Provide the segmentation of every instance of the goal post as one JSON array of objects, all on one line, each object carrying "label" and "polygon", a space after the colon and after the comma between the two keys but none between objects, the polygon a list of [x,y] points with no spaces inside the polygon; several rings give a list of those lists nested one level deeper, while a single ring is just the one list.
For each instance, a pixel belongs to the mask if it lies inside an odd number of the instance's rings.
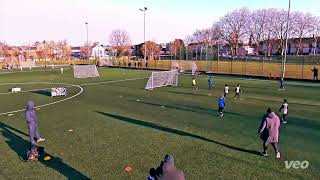
[{"label": "goal post", "polygon": [[73,66],[74,77],[77,78],[84,78],[95,77],[99,77],[99,74],[96,66],[94,65],[77,65]]},{"label": "goal post", "polygon": [[144,89],[151,90],[155,88],[167,86],[178,86],[178,71],[176,70],[172,70],[170,71],[166,71],[152,72],[147,83]]},{"label": "goal post", "polygon": [[181,61],[172,61],[171,64],[171,70],[178,70],[180,72],[191,71],[192,75],[196,75],[198,70],[197,64],[193,61],[183,61],[179,60]]}]

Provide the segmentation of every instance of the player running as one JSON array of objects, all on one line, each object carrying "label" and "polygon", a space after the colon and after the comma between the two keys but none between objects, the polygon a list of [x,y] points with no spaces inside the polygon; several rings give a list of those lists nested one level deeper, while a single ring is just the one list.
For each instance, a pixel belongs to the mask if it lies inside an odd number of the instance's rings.
[{"label": "player running", "polygon": [[218,102],[218,106],[219,106],[218,110],[220,118],[221,117],[223,117],[224,113],[223,115],[223,111],[225,107],[225,99],[223,95],[219,98]]},{"label": "player running", "polygon": [[228,97],[227,96],[229,92],[229,87],[226,83],[225,85],[224,90],[224,97]]},{"label": "player running", "polygon": [[282,115],[281,122],[284,124],[288,123],[287,122],[286,118],[287,120],[288,110],[288,103],[286,99],[284,99],[283,105],[280,107],[279,112],[283,111],[282,112]]},{"label": "player running", "polygon": [[234,98],[235,100],[237,96],[238,99],[240,99],[240,95],[241,91],[240,84],[238,84],[235,90],[235,94]]}]

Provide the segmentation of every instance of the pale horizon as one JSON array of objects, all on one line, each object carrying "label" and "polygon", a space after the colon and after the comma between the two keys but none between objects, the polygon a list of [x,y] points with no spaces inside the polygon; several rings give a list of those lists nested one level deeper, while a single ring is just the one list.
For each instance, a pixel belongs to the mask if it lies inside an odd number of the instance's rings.
[{"label": "pale horizon", "polygon": [[[267,1],[259,0],[239,0],[219,1],[201,0],[194,1],[172,0],[112,0],[70,0],[66,1],[62,0],[9,0],[0,0],[0,18],[1,22],[0,31],[0,42],[5,42],[11,45],[21,45],[32,44],[36,41],[51,40],[66,40],[73,46],[83,45],[86,41],[86,31],[85,22],[88,22],[89,28],[89,42],[99,42],[103,44],[108,44],[109,35],[113,29],[124,29],[129,32],[132,44],[137,44],[143,42],[143,13],[139,11],[139,8],[148,7],[146,23],[147,29],[146,40],[154,40],[159,43],[169,42],[177,38],[183,39],[198,29],[202,29],[212,26],[213,22],[217,20],[228,12],[244,7],[251,9],[272,8],[287,9],[288,5],[288,0],[271,0]],[[292,11],[297,11],[308,12],[314,15],[320,16],[320,3],[316,0],[308,0],[304,1],[292,0]]]}]

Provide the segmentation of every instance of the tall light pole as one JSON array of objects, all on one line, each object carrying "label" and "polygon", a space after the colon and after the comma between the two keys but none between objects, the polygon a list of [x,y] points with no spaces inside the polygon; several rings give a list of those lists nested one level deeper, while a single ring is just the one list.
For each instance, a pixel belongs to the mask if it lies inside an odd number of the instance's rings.
[{"label": "tall light pole", "polygon": [[282,78],[286,77],[285,76],[286,66],[287,55],[288,39],[289,24],[290,18],[290,12],[291,4],[291,0],[289,0],[288,11],[287,17],[286,30],[286,34],[285,49],[283,63]]},{"label": "tall light pole", "polygon": [[86,34],[87,38],[86,36],[87,40],[87,60],[89,60],[89,44],[88,31],[88,22],[85,22],[86,28]]},{"label": "tall light pole", "polygon": [[142,8],[144,9],[139,8],[141,9],[138,9],[144,13],[144,47],[145,45],[144,49],[145,53],[144,51],[144,61],[146,62],[147,51],[146,42],[146,11],[148,10],[147,7]]}]

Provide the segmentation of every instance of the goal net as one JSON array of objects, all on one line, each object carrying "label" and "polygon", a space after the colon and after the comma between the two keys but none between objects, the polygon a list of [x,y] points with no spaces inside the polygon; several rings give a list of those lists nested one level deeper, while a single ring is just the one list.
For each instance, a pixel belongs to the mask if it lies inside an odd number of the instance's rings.
[{"label": "goal net", "polygon": [[176,70],[170,70],[172,71],[168,71],[152,72],[152,73],[145,87],[145,89],[149,89],[147,90],[153,89],[158,87],[169,86],[177,86],[178,84],[178,71]]},{"label": "goal net", "polygon": [[172,61],[171,64],[171,69],[174,70],[179,70],[179,72],[190,71],[192,72],[192,75],[195,75],[197,71],[198,68],[196,63],[192,61]]},{"label": "goal net", "polygon": [[97,68],[95,65],[77,65],[73,66],[74,77],[77,78],[83,78],[94,77],[98,77],[99,75]]},{"label": "goal net", "polygon": [[27,61],[19,61],[20,68],[29,68],[36,67],[36,65],[35,61],[29,60],[25,60]]}]

